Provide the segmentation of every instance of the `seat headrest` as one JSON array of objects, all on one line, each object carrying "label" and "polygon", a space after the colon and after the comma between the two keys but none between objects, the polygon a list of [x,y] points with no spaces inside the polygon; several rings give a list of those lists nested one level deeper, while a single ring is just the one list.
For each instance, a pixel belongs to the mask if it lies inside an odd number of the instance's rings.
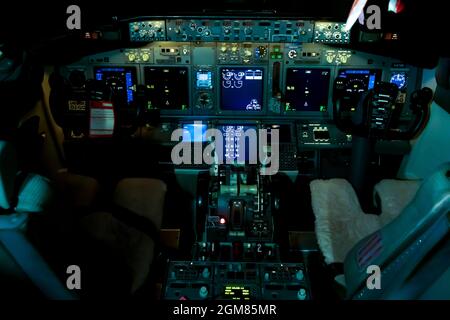
[{"label": "seat headrest", "polygon": [[436,78],[437,85],[446,89],[450,89],[450,58],[442,58],[442,56],[439,60],[438,66],[437,67],[435,76]]},{"label": "seat headrest", "polygon": [[450,58],[440,58],[436,71],[435,75],[437,84],[436,91],[434,97],[434,101],[441,107],[445,110],[450,113]]},{"label": "seat headrest", "polygon": [[11,205],[12,198],[14,194],[14,183],[16,178],[17,170],[18,172],[17,156],[15,148],[11,142],[3,140],[0,140],[0,209],[10,209]]}]

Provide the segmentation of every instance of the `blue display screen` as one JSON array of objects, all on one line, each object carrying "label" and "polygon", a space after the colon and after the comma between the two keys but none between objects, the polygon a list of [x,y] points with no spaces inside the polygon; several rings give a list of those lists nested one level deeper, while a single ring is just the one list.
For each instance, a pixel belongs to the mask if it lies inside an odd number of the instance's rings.
[{"label": "blue display screen", "polygon": [[221,78],[220,99],[220,105],[222,110],[239,111],[261,111],[263,102],[264,72],[261,68],[221,68],[220,73]]},{"label": "blue display screen", "polygon": [[120,96],[126,97],[126,102],[129,104],[134,101],[134,90],[136,83],[136,69],[128,67],[98,67],[94,69],[95,79],[100,81],[104,80],[108,86],[111,86],[116,92]]},{"label": "blue display screen", "polygon": [[[244,163],[248,163],[252,159],[257,159],[257,154],[253,154],[251,150],[255,150],[255,153],[257,152],[257,138],[256,127],[247,125],[221,125],[220,129],[222,133],[224,141],[223,142],[223,163],[232,163],[239,162],[240,157],[242,157]],[[256,131],[255,141],[250,140],[251,135],[245,136],[248,129]],[[241,144],[245,141],[245,146],[243,150],[241,148]]]},{"label": "blue display screen", "polygon": [[361,92],[373,89],[377,82],[381,81],[381,70],[377,69],[347,69],[339,71],[339,78],[346,79],[349,86],[348,90],[356,91]]},{"label": "blue display screen", "polygon": [[197,71],[196,76],[196,85],[197,89],[211,89],[213,88],[212,81],[212,72],[210,71]]},{"label": "blue display screen", "polygon": [[404,72],[396,72],[391,75],[390,83],[396,84],[399,89],[405,89],[407,86],[407,74]]},{"label": "blue display screen", "polygon": [[191,123],[187,124],[183,124],[182,129],[183,127],[183,134],[182,141],[185,142],[205,142],[204,138],[207,128],[207,124],[195,123]]}]

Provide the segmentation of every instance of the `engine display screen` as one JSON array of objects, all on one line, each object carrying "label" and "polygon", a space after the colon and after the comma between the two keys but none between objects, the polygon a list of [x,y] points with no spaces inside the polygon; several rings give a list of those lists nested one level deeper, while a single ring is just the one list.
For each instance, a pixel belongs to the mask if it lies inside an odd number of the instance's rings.
[{"label": "engine display screen", "polygon": [[[252,131],[256,132],[254,138],[257,139],[257,134],[255,126],[241,125],[224,125],[220,126],[223,137],[223,163],[247,163],[251,161],[251,159],[257,159],[257,148],[252,150],[252,146],[257,146],[257,141],[250,141],[251,137],[250,132]],[[241,148],[244,146],[244,149]]]},{"label": "engine display screen", "polygon": [[361,93],[373,89],[375,85],[381,78],[381,70],[375,69],[346,69],[344,70],[340,70],[338,77],[338,79],[344,82],[346,91],[352,93]]},{"label": "engine display screen", "polygon": [[258,68],[221,68],[220,73],[221,78],[220,105],[222,110],[239,111],[262,111],[264,81],[263,70]]},{"label": "engine display screen", "polygon": [[188,67],[145,67],[144,70],[145,82],[148,101],[148,109],[174,110],[187,110],[189,106],[189,82]]},{"label": "engine display screen", "polygon": [[128,105],[134,101],[135,88],[137,81],[136,68],[132,67],[95,67],[94,69],[95,79],[99,81],[105,81],[106,85],[112,88],[116,96],[120,101],[120,103],[124,103]]},{"label": "engine display screen", "polygon": [[197,123],[187,123],[182,126],[183,130],[183,134],[182,141],[185,142],[204,142],[204,136],[206,132],[207,128],[207,124]]},{"label": "engine display screen", "polygon": [[316,69],[294,68],[287,69],[286,82],[286,98],[285,111],[300,111],[323,112],[327,111],[329,93],[330,75],[330,69]]}]

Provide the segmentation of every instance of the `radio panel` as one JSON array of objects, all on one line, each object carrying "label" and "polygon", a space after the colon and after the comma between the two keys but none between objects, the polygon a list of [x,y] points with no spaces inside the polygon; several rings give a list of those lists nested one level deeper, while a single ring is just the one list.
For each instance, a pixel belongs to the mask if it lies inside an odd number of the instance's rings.
[{"label": "radio panel", "polygon": [[222,300],[246,301],[255,300],[311,300],[311,291],[306,269],[304,263],[256,263],[234,262],[230,263],[218,262],[200,262],[174,261],[169,264],[167,281],[165,285],[164,298],[168,300],[209,300],[213,299]]}]

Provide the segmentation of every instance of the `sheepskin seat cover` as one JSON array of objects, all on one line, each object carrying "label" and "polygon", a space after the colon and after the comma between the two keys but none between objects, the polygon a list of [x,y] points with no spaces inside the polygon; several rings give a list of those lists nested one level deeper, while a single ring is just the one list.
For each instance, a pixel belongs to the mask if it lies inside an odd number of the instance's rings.
[{"label": "sheepskin seat cover", "polygon": [[313,180],[310,185],[313,211],[315,215],[315,226],[318,243],[327,264],[336,263],[343,263],[347,254],[356,243],[393,220],[413,198],[421,183],[414,181],[384,180],[379,183],[374,190],[381,200],[381,208],[382,212],[380,215],[368,214],[362,211],[357,195],[349,182],[343,179],[331,179],[329,180]]}]

